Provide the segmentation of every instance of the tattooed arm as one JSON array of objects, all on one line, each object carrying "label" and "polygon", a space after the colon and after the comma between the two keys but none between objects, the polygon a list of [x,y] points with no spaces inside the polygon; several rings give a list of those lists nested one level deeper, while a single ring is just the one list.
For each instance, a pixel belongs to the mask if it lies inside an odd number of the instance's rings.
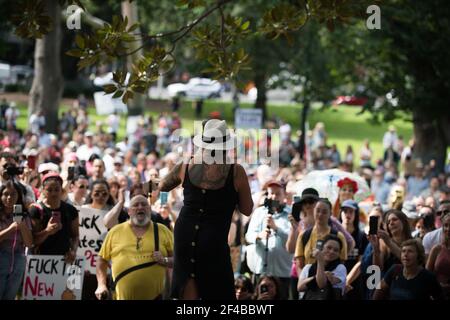
[{"label": "tattooed arm", "polygon": [[168,192],[175,188],[176,187],[181,183],[182,179],[183,164],[179,163],[163,178],[159,184],[159,190],[164,192]]}]

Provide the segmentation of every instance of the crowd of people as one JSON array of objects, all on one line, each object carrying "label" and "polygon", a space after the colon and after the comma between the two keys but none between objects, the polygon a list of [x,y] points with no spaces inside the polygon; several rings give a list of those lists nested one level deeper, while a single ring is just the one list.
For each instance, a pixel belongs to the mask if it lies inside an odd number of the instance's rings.
[{"label": "crowd of people", "polygon": [[[443,173],[437,169],[434,161],[423,163],[414,157],[414,139],[406,147],[392,125],[383,137],[384,159],[375,159],[368,140],[364,143],[358,159],[349,145],[343,157],[335,145],[328,145],[325,126],[319,122],[307,136],[307,151],[301,155],[289,124],[279,121],[274,126],[280,130],[279,169],[264,163],[241,164],[234,166],[196,167],[189,158],[195,154],[195,146],[211,151],[214,140],[208,141],[201,135],[199,144],[181,141],[173,133],[183,125],[177,113],[162,113],[157,119],[142,117],[134,133],[118,140],[119,114],[113,114],[90,131],[87,103],[78,103],[61,117],[58,134],[47,134],[45,119],[40,113],[31,115],[26,132],[16,127],[17,114],[15,105],[4,100],[1,107],[0,154],[0,300],[20,298],[27,255],[62,255],[69,265],[75,260],[79,246],[79,208],[90,208],[104,211],[103,223],[109,231],[102,244],[97,263],[97,275],[85,274],[82,299],[198,299],[285,300],[450,299],[450,164]],[[311,187],[298,191],[297,184],[308,172],[334,168],[363,177],[372,194],[362,201],[357,201],[358,184],[349,177],[337,181],[338,199],[321,198],[321,191]],[[369,285],[375,275],[380,285]],[[228,148],[212,149],[226,153]],[[228,245],[219,245],[224,238]]]}]

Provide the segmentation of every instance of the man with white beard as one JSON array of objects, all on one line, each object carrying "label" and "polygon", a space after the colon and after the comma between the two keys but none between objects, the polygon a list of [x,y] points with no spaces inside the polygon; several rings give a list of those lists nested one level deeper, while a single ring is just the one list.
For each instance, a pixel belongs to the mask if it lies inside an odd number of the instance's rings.
[{"label": "man with white beard", "polygon": [[151,221],[151,209],[145,196],[139,195],[131,199],[128,213],[131,219],[115,226],[108,233],[104,241],[97,260],[97,276],[98,286],[95,293],[98,299],[106,299],[109,293],[107,285],[107,271],[109,260],[112,264],[112,276],[115,283],[116,300],[161,300],[165,285],[166,268],[173,266],[173,234],[167,227]]}]

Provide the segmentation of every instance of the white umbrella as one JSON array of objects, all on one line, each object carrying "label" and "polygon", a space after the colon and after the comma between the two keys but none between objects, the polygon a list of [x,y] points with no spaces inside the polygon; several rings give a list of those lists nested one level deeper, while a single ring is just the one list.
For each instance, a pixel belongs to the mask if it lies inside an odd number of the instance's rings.
[{"label": "white umbrella", "polygon": [[328,170],[316,170],[309,173],[301,180],[297,184],[295,189],[300,196],[304,189],[309,188],[315,188],[319,193],[320,197],[327,197],[333,204],[338,197],[339,189],[337,182],[342,179],[349,178],[353,180],[357,183],[358,189],[357,193],[354,196],[354,200],[358,202],[365,200],[372,193],[365,179],[355,174],[336,169],[332,169]]}]

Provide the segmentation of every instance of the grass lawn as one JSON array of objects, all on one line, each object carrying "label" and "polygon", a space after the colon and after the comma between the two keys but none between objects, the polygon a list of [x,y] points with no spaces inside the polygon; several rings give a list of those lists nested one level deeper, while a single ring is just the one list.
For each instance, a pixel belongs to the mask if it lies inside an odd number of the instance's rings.
[{"label": "grass lawn", "polygon": [[[309,126],[312,130],[317,122],[323,122],[328,136],[328,144],[336,143],[343,157],[346,150],[347,145],[352,144],[356,160],[358,157],[359,151],[365,139],[369,139],[374,155],[374,159],[383,157],[382,142],[383,135],[387,130],[388,124],[395,124],[398,134],[404,137],[405,145],[412,136],[412,124],[401,120],[397,120],[392,123],[385,123],[378,125],[373,125],[368,122],[369,114],[358,115],[360,107],[342,106],[324,110],[314,108],[309,116]],[[278,117],[288,122],[292,126],[294,135],[300,125],[301,105],[269,105],[268,110],[269,117]],[[203,116],[207,117],[211,111],[219,111],[224,115],[224,119],[230,124],[234,122],[232,118],[232,107],[231,103],[225,103],[212,100],[204,102]],[[183,127],[192,132],[193,130],[193,123],[195,119],[193,107],[191,101],[184,101],[179,112],[181,116]],[[18,127],[24,130],[27,126],[27,112],[25,104],[18,104],[21,115],[18,121]],[[91,129],[95,131],[95,123],[104,119],[106,117],[97,115],[94,106],[88,108]],[[124,137],[126,133],[126,117],[122,116],[119,134],[119,138]],[[151,115],[156,120],[160,112],[148,110],[144,114]],[[243,104],[242,108],[251,108],[252,104]],[[68,106],[61,106],[60,112],[67,110]],[[149,102],[149,109],[151,109],[151,102]]]}]

